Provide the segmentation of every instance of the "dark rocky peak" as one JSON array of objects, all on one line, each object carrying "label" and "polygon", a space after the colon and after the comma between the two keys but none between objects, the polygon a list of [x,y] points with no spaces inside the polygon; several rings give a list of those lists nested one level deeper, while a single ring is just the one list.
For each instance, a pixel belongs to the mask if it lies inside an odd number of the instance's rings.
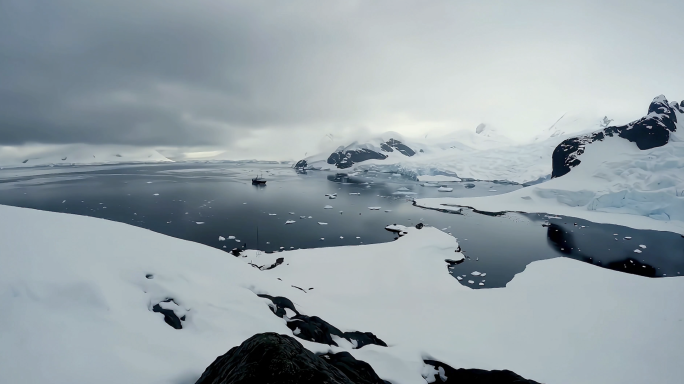
[{"label": "dark rocky peak", "polygon": [[675,103],[670,104],[664,95],[654,98],[649,106],[647,115],[626,125],[620,126],[610,126],[589,134],[567,139],[558,145],[555,149],[552,156],[552,177],[554,178],[562,176],[581,163],[579,157],[584,153],[586,146],[596,141],[601,141],[608,137],[618,136],[636,144],[639,149],[646,150],[665,145],[669,142],[670,133],[676,131],[677,117]]},{"label": "dark rocky peak", "polygon": [[319,356],[304,348],[298,341],[291,337],[274,333],[263,333],[254,335],[215,360],[203,373],[196,384],[359,384],[387,384],[380,379],[369,364],[356,359],[346,352],[335,354],[330,353]]}]

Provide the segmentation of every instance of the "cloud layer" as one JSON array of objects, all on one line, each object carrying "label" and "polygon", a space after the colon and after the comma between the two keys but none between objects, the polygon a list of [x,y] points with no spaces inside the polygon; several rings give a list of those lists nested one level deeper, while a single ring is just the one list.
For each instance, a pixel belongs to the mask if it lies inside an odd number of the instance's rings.
[{"label": "cloud layer", "polygon": [[409,135],[431,130],[472,129],[482,121],[491,122],[510,135],[530,135],[548,126],[566,112],[613,116],[617,122],[642,116],[651,98],[662,93],[672,98],[684,98],[683,40],[684,36],[684,5],[674,1],[513,1],[356,1],[332,2],[310,1],[142,0],[137,2],[117,0],[5,0],[0,2],[0,145],[20,145],[28,142],[114,144],[228,149],[242,155],[270,147],[258,157],[293,156],[317,144],[326,133],[350,134],[354,132],[395,130]]}]

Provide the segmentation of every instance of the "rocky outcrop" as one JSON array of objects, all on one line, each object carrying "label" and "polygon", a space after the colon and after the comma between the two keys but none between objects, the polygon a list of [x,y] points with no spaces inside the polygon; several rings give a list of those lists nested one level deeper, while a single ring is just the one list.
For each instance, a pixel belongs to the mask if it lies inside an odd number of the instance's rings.
[{"label": "rocky outcrop", "polygon": [[334,165],[338,168],[343,169],[351,167],[353,164],[373,159],[383,160],[387,158],[387,155],[368,149],[363,148],[344,151],[338,151],[333,153],[328,157],[327,162],[329,164]]},{"label": "rocky outcrop", "polygon": [[291,337],[274,333],[264,333],[255,335],[245,341],[239,346],[232,348],[225,354],[217,358],[203,373],[196,384],[351,384],[385,384],[367,363],[357,360],[348,353],[328,354],[318,356],[304,348],[300,343]]},{"label": "rocky outcrop", "polygon": [[560,177],[568,173],[573,168],[581,163],[580,156],[584,153],[586,145],[603,140],[607,137],[617,136],[635,143],[639,149],[645,150],[665,145],[669,142],[670,133],[676,131],[677,116],[675,111],[681,111],[680,107],[676,107],[676,103],[669,104],[665,97],[661,95],[655,98],[649,106],[647,115],[629,124],[622,126],[613,126],[585,135],[565,140],[555,148],[552,157],[552,178]]},{"label": "rocky outcrop", "polygon": [[[386,343],[370,332],[361,332],[357,331],[343,332],[337,328],[316,316],[309,316],[302,314],[298,311],[290,300],[284,297],[275,297],[264,294],[260,294],[257,296],[269,299],[271,302],[270,308],[275,315],[286,320],[288,328],[292,330],[294,335],[302,339],[313,342],[330,345],[337,346],[339,345],[333,340],[333,336],[348,340],[355,349],[361,348],[366,345],[372,344],[387,347]],[[293,317],[288,317],[285,309],[289,309],[295,313]]]},{"label": "rocky outcrop", "polygon": [[[328,164],[334,165],[338,168],[342,169],[351,167],[354,164],[373,159],[380,160],[385,160],[388,156],[381,152],[390,153],[396,151],[408,157],[414,156],[416,153],[414,150],[398,140],[391,138],[384,142],[380,143],[380,149],[376,150],[369,148],[345,149],[341,147],[330,155],[327,160]],[[302,168],[300,165],[301,163],[305,169],[306,165],[306,160],[301,160],[294,168]]]},{"label": "rocky outcrop", "polygon": [[[164,320],[167,324],[175,329],[182,329],[182,322],[185,321],[186,317],[184,314],[179,317],[172,308],[179,308],[178,304],[172,298],[168,298],[163,301],[152,306],[152,312],[160,313],[164,316]],[[168,303],[168,305],[161,304],[163,303]],[[164,307],[161,306],[164,305]]]},{"label": "rocky outcrop", "polygon": [[305,169],[308,165],[308,164],[306,160],[300,160],[295,164],[294,168],[299,169]]},{"label": "rocky outcrop", "polygon": [[535,381],[526,379],[509,370],[494,370],[490,371],[477,369],[455,369],[450,366],[435,360],[424,360],[424,362],[433,372],[427,372],[423,375],[428,383],[434,383],[489,384],[541,384]]}]

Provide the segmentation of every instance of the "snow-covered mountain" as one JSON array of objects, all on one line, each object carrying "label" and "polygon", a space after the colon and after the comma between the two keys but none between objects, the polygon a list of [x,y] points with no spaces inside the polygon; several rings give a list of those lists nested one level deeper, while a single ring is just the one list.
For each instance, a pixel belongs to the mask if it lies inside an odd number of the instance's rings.
[{"label": "snow-covered mountain", "polygon": [[[424,138],[422,143],[406,139],[397,133],[389,132],[374,139],[362,143],[356,142],[346,147],[340,147],[330,155],[322,154],[309,157],[298,162],[294,167],[325,170],[340,169],[372,170],[401,173],[411,177],[425,175],[448,175],[464,179],[505,181],[523,184],[550,177],[551,171],[551,155],[557,144],[570,136],[558,135],[522,144],[517,143],[499,132],[491,125],[481,124],[473,130],[460,130],[444,136]],[[398,146],[408,147],[408,150],[396,150]]]},{"label": "snow-covered mountain", "polygon": [[603,128],[590,134],[568,138],[557,146],[552,155],[553,179],[548,182],[501,195],[475,198],[431,199],[418,200],[418,204],[427,207],[443,207],[447,204],[473,207],[483,211],[514,211],[537,212],[575,216],[598,222],[618,224],[639,228],[665,230],[684,233],[684,103],[670,102],[663,96],[657,96],[650,105],[646,116],[627,125]]},{"label": "snow-covered mountain", "polygon": [[171,161],[154,149],[141,147],[127,146],[97,145],[76,144],[72,145],[27,146],[19,147],[0,147],[0,167],[22,167],[64,165],[107,164],[120,163],[142,163],[167,162]]}]

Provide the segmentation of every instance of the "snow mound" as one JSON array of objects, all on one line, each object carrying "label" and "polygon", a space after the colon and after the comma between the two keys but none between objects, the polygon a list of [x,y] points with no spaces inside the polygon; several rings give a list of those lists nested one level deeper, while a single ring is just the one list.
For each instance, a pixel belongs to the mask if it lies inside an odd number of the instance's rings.
[{"label": "snow mound", "polygon": [[[511,370],[537,382],[604,384],[636,382],[678,383],[684,373],[680,355],[684,335],[680,332],[684,308],[676,304],[684,291],[684,278],[651,279],[608,270],[570,259],[559,258],[532,263],[503,289],[473,290],[456,282],[446,269],[443,260],[459,256],[457,240],[434,228],[407,228],[407,235],[390,243],[289,251],[278,268],[261,271],[247,263],[264,265],[276,255],[247,250],[238,258],[219,250],[118,223],[93,218],[0,206],[0,243],[4,245],[0,258],[0,305],[4,309],[0,331],[0,383],[194,383],[211,361],[256,333],[271,332],[296,336],[269,308],[270,300],[258,297],[256,293],[288,298],[307,314],[318,316],[342,329],[371,331],[390,346],[368,345],[356,350],[350,343],[336,347],[298,339],[303,346],[314,353],[347,351],[355,358],[369,363],[380,378],[398,384],[422,384],[425,354],[455,367]],[[155,306],[185,316],[180,330],[165,324],[164,315],[151,310]],[[577,332],[579,324],[593,332]]]}]

